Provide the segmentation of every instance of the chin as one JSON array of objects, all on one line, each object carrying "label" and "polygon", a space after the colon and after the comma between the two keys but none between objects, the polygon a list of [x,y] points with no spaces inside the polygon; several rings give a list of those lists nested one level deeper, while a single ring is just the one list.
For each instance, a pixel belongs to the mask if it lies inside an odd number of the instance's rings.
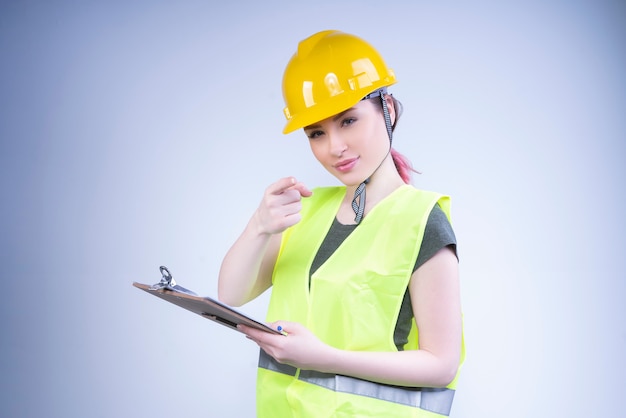
[{"label": "chin", "polygon": [[338,180],[343,184],[348,187],[357,187],[364,179],[365,174],[360,174],[355,171],[344,173],[338,172],[334,167],[330,167],[328,170],[330,174]]},{"label": "chin", "polygon": [[346,186],[349,187],[356,187],[362,183],[363,182],[363,178],[359,176],[358,177],[354,175],[345,175],[341,176],[336,176],[337,179]]}]

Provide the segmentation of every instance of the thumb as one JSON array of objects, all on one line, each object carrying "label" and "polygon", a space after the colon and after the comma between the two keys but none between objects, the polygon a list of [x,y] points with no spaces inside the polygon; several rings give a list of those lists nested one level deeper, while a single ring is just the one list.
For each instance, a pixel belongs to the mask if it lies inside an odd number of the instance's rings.
[{"label": "thumb", "polygon": [[275,329],[280,332],[286,333],[290,333],[295,331],[300,327],[299,323],[282,320],[279,320],[268,324],[271,328]]}]

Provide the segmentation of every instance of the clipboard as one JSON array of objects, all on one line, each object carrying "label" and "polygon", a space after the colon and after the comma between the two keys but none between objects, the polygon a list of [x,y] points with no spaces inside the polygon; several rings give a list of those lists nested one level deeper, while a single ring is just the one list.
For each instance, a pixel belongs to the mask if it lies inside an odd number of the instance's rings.
[{"label": "clipboard", "polygon": [[222,325],[240,332],[236,325],[241,324],[275,334],[281,335],[282,333],[270,327],[227,305],[207,296],[199,296],[193,292],[176,284],[167,268],[161,265],[162,278],[160,282],[154,285],[149,285],[136,282],[133,282],[133,286],[162,299]]}]

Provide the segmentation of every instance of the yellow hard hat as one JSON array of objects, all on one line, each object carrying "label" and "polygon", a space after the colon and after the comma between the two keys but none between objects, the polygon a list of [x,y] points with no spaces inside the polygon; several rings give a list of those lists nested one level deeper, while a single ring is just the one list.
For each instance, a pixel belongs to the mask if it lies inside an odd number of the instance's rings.
[{"label": "yellow hard hat", "polygon": [[290,60],[284,72],[282,86],[285,103],[284,113],[287,119],[287,123],[282,132],[286,134],[332,116],[352,107],[370,93],[381,88],[394,84],[396,80],[393,70],[387,67],[381,55],[368,43],[357,36],[333,30],[327,30],[315,34],[300,42],[297,51]]}]

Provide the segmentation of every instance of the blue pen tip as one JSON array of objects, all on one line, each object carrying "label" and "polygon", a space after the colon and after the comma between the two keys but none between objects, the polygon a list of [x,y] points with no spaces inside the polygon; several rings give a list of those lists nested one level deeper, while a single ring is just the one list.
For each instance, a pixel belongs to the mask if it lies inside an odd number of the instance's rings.
[{"label": "blue pen tip", "polygon": [[282,331],[282,326],[279,325],[277,328],[278,331]]}]

